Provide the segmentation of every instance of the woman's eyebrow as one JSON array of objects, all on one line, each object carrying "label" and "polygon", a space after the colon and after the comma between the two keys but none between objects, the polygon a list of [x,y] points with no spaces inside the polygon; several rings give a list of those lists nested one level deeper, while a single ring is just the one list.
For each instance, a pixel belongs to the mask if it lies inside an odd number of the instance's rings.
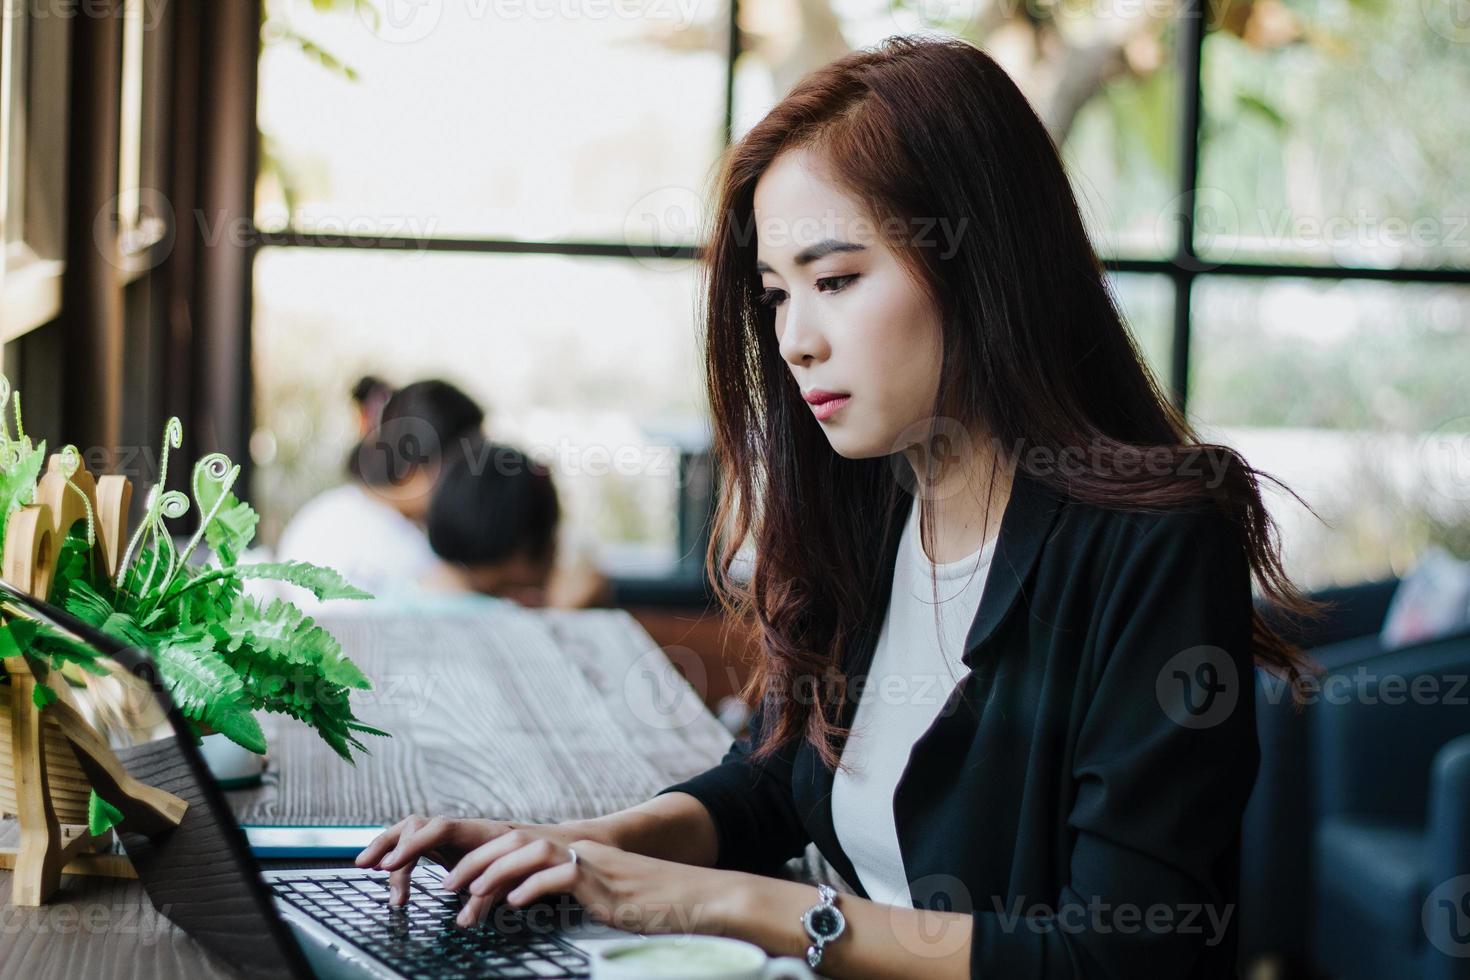
[{"label": "woman's eyebrow", "polygon": [[[867,246],[857,243],[842,241],[831,239],[827,239],[809,246],[795,257],[795,264],[799,267],[803,267],[827,255],[842,252],[853,252],[866,250]],[[758,273],[773,271],[769,265],[762,261],[757,261],[755,268]]]}]

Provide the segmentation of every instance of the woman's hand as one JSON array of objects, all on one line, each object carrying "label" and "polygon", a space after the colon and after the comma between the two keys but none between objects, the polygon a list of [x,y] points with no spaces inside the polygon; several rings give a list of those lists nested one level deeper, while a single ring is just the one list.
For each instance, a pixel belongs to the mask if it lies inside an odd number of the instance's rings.
[{"label": "woman's hand", "polygon": [[543,839],[569,844],[574,840],[593,836],[589,823],[584,821],[545,825],[521,824],[498,820],[437,817],[429,818],[414,813],[388,828],[359,853],[355,860],[357,867],[390,871],[390,903],[397,905],[406,901],[411,874],[421,856],[427,856],[452,872],[467,854],[508,834],[515,834],[514,840],[520,842]]},{"label": "woman's hand", "polygon": [[[512,831],[469,853],[443,882],[446,889],[468,888],[472,896],[459,918],[460,924],[472,923],[502,897],[512,907],[522,907],[549,894],[570,893],[593,921],[640,933],[723,933],[727,918],[737,905],[746,874],[699,867],[633,853],[599,841],[580,838],[567,843],[547,838],[520,837]],[[578,861],[572,863],[569,847],[575,849]]]},{"label": "woman's hand", "polygon": [[[358,866],[391,870],[390,902],[400,903],[406,893],[408,878],[419,855],[427,855],[451,870],[441,885],[451,892],[466,888],[470,894],[456,921],[463,926],[480,920],[501,900],[519,908],[547,894],[570,893],[593,920],[634,932],[720,933],[740,896],[745,876],[736,872],[697,867],[624,851],[608,842],[583,836],[587,824],[513,825],[502,821],[436,818],[429,820],[414,816],[387,830],[357,857]],[[569,848],[575,847],[579,861],[572,865]]]}]

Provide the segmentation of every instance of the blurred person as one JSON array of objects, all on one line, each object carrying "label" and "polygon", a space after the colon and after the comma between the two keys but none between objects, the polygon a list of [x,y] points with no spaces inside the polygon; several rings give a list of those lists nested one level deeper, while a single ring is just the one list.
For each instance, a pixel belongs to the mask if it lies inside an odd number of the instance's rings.
[{"label": "blurred person", "polygon": [[380,423],[384,407],[394,391],[393,387],[381,378],[373,375],[364,375],[353,386],[351,394],[358,416],[358,436],[360,440],[371,433]]},{"label": "blurred person", "polygon": [[432,583],[435,587],[472,591],[508,598],[527,606],[584,607],[607,599],[608,582],[584,554],[569,546],[570,528],[562,522],[558,495],[550,469],[512,446],[487,442],[480,450],[465,455],[446,468],[434,492],[427,518],[428,539],[433,550],[447,565],[445,573]]},{"label": "blurred person", "polygon": [[[442,563],[430,547],[424,526],[432,492],[443,469],[483,442],[484,410],[460,389],[440,379],[413,383],[394,392],[384,405],[379,422],[354,448],[345,462],[350,481],[317,495],[297,512],[280,535],[276,560],[300,560],[333,567],[354,585],[380,596],[414,590],[445,575]],[[292,600],[308,601],[307,592],[290,587]]]}]

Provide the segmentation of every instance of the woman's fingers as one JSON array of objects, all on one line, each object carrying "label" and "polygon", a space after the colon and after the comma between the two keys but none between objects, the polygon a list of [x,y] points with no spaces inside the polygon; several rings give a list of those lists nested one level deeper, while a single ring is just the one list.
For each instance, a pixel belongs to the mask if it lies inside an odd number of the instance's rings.
[{"label": "woman's fingers", "polygon": [[482,919],[487,912],[492,908],[492,900],[487,896],[471,896],[464,904],[456,918],[456,924],[461,927],[467,927]]},{"label": "woman's fingers", "polygon": [[513,830],[497,836],[467,852],[440,884],[445,890],[458,891],[476,879],[497,859],[528,844],[537,839],[523,831]]},{"label": "woman's fingers", "polygon": [[389,904],[399,905],[406,901],[411,877],[420,856],[426,855],[444,865],[444,854],[451,849],[458,823],[441,815],[426,820],[419,817],[408,818],[395,846],[379,859],[375,866],[378,870],[389,870]]},{"label": "woman's fingers", "polygon": [[572,893],[581,872],[580,867],[567,861],[539,871],[529,876],[506,895],[507,902],[515,906],[521,906],[536,900],[545,894],[563,892]]},{"label": "woman's fingers", "polygon": [[[569,883],[575,880],[576,867],[570,863],[565,848],[545,838],[540,838],[518,847],[509,853],[491,857],[489,865],[469,885],[470,897],[456,918],[459,925],[466,926],[476,921],[499,900],[507,889],[515,887],[522,896],[537,894],[559,882],[569,891]],[[526,881],[537,881],[532,891],[525,891]],[[553,871],[558,873],[548,878],[543,876]]]},{"label": "woman's fingers", "polygon": [[483,895],[495,898],[503,894],[526,876],[544,867],[570,861],[566,848],[542,837],[494,861],[469,883],[468,888],[472,895]]},{"label": "woman's fingers", "polygon": [[415,827],[425,819],[414,813],[386,829],[370,842],[355,858],[355,864],[359,867],[373,867],[389,851],[397,846],[401,835],[411,827]]}]

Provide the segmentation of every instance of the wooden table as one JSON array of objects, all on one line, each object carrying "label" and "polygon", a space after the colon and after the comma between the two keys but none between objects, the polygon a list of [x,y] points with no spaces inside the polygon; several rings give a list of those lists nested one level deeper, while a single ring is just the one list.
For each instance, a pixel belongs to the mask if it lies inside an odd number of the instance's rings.
[{"label": "wooden table", "polygon": [[[273,715],[263,719],[271,742],[268,770],[261,787],[228,793],[242,823],[388,824],[412,812],[495,817],[534,822],[578,819],[621,809],[718,762],[732,739],[660,649],[627,613],[619,610],[531,611],[494,599],[435,600],[412,610],[384,605],[335,603],[316,615],[374,682],[375,689],[353,698],[364,721],[394,733],[391,739],[364,737],[373,753],[351,767],[334,755],[310,729]],[[50,905],[37,909],[0,908],[0,978],[230,977],[196,942],[154,911],[137,881],[69,876]],[[811,877],[807,861],[787,866],[794,877]],[[8,872],[0,872],[0,896],[9,896]]]}]

